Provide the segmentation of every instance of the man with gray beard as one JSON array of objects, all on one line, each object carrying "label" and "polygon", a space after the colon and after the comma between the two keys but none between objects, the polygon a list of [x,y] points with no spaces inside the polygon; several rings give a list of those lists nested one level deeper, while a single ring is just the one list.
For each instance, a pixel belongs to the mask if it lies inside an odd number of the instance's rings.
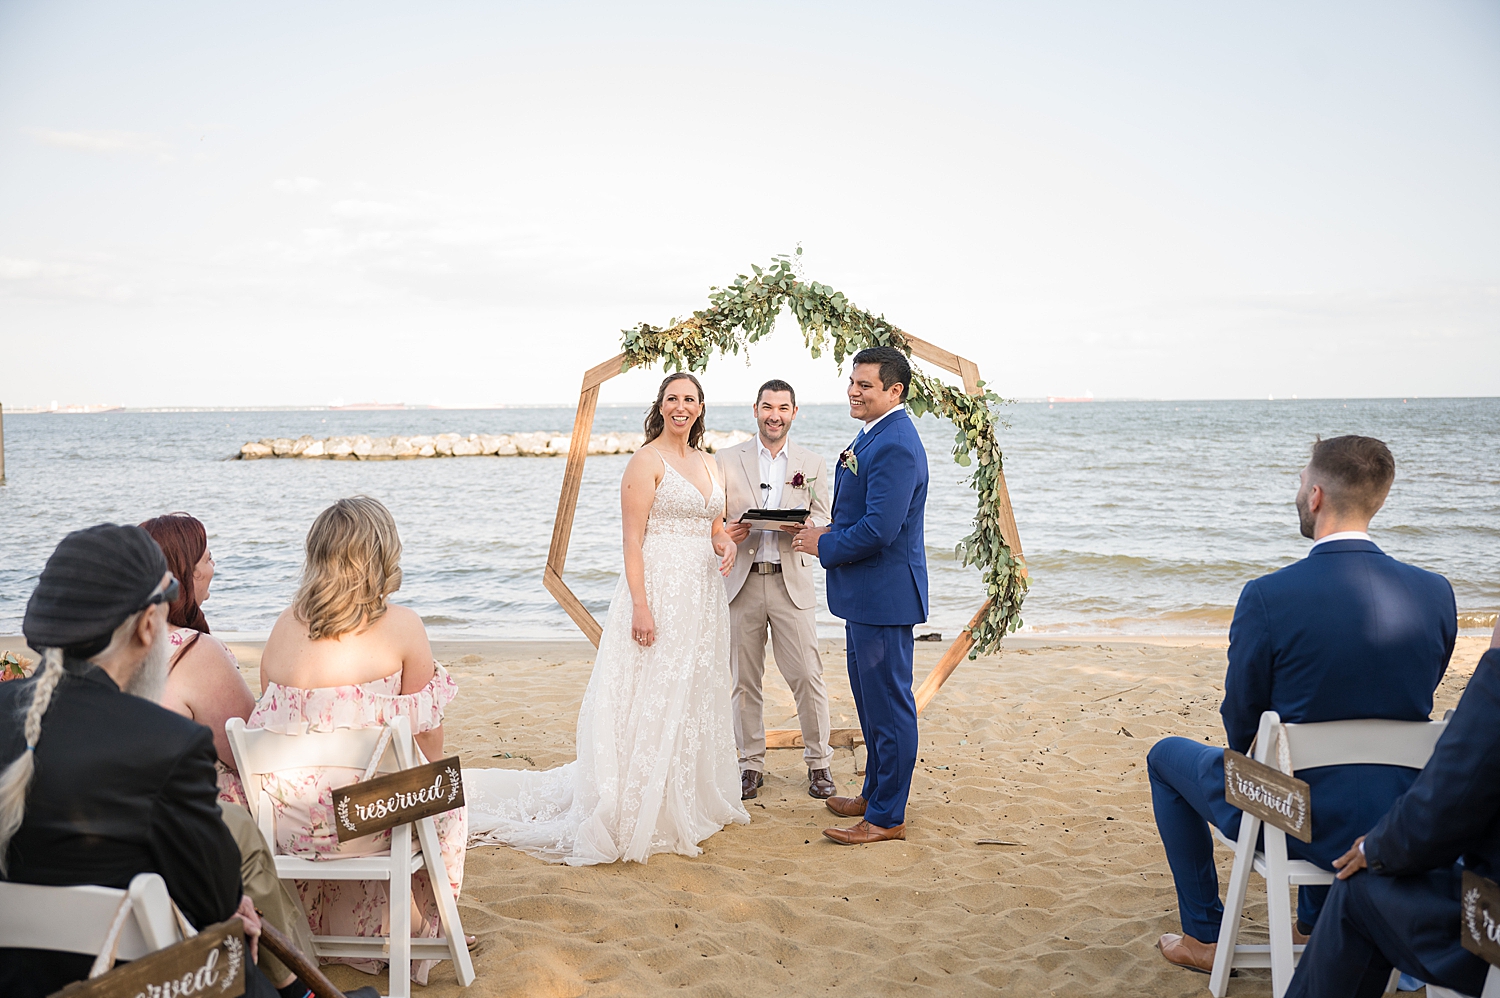
[{"label": "man with gray beard", "polygon": [[[43,657],[31,679],[0,684],[0,877],[12,882],[62,886],[88,884],[125,889],[136,873],[157,872],[186,918],[199,929],[240,915],[253,951],[261,924],[249,899],[241,893],[241,854],[218,809],[212,734],[207,728],[159,706],[169,662],[167,605],[179,589],[157,544],[140,527],[105,524],[68,534],[50,557],[27,608],[22,632]],[[13,998],[47,995],[88,974],[92,958],[86,955],[0,947],[0,994]],[[274,998],[272,986],[253,965],[247,967],[246,994]]]}]

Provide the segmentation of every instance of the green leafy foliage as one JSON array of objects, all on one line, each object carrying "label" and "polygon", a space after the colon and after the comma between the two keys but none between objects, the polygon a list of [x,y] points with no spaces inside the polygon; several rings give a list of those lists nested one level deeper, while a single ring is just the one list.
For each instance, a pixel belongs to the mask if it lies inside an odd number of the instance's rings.
[{"label": "green leafy foliage", "polygon": [[[802,279],[796,272],[793,255],[776,255],[767,267],[752,266],[753,275],[740,275],[728,286],[710,288],[709,307],[659,328],[645,323],[622,332],[626,367],[648,367],[660,362],[667,371],[703,371],[712,356],[743,351],[774,329],[778,314],[786,308],[796,317],[811,355],[816,358],[830,350],[837,364],[868,346],[889,345],[911,354],[906,335],[883,317],[870,314],[827,285]],[[952,455],[958,466],[972,469],[967,482],[976,492],[977,508],[971,533],[957,545],[957,554],[964,565],[979,566],[988,600],[970,629],[974,643],[970,658],[997,650],[1004,635],[1021,626],[1021,607],[1028,585],[1023,561],[1014,555],[1002,531],[1000,518],[1003,457],[998,441],[996,408],[1004,401],[980,383],[980,394],[973,395],[914,369],[907,405],[916,418],[929,414],[949,419],[957,429]]]}]

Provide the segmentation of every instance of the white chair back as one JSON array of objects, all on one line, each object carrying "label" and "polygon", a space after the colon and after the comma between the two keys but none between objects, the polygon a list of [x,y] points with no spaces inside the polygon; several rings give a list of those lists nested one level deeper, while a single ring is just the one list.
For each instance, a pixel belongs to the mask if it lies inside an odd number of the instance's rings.
[{"label": "white chair back", "polygon": [[117,956],[121,960],[134,960],[178,942],[183,938],[163,879],[156,873],[142,873],[133,878],[127,890],[95,886],[53,886],[0,882],[0,947],[26,948],[96,955],[103,946],[123,900],[129,896],[133,917],[127,919],[121,933]]},{"label": "white chair back", "polygon": [[[274,828],[274,814],[269,795],[263,791],[261,776],[284,770],[323,767],[353,768],[372,776],[412,768],[422,761],[407,718],[399,716],[382,727],[288,734],[248,728],[240,717],[227,720],[226,731],[251,810],[274,853],[278,874],[284,880],[378,880],[387,882],[389,936],[349,936],[313,935],[317,956],[388,960],[390,998],[409,998],[411,959],[452,959],[460,986],[469,987],[475,976],[455,898],[443,862],[436,826],[430,817],[392,827],[389,854],[341,858],[309,859],[279,854]],[[442,937],[411,938],[411,873],[425,867],[438,907]],[[421,849],[412,851],[412,836],[415,831]],[[380,760],[372,769],[370,761],[378,750]]]},{"label": "white chair back", "polygon": [[[365,770],[386,729],[381,727],[287,734],[246,727],[244,719],[233,717],[226,722],[226,732],[251,812],[268,842],[275,842],[272,809],[261,783],[261,776],[289,769],[335,767]],[[394,730],[374,774],[392,773],[401,768],[397,754],[396,741],[410,741],[409,724],[405,718],[398,718],[390,725]]]},{"label": "white chair back", "polygon": [[[1280,730],[1286,735],[1293,772],[1314,767],[1356,764],[1380,764],[1420,769],[1424,767],[1448,723],[1446,719],[1435,721],[1415,722],[1369,719],[1336,721],[1311,724],[1279,723]],[[1267,762],[1276,765],[1274,756]]]}]

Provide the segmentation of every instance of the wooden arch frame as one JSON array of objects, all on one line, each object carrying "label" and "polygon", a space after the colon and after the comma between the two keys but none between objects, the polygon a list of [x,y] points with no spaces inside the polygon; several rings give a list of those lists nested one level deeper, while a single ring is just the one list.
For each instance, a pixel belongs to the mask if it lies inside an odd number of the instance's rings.
[{"label": "wooden arch frame", "polygon": [[[544,586],[597,649],[603,628],[566,584],[563,575],[601,384],[629,369],[627,356],[622,353],[585,371],[544,575]],[[937,664],[914,693],[919,715],[973,646],[971,629],[988,607],[988,601],[946,650]],[[905,338],[912,355],[959,376],[968,394],[980,395],[978,366],[972,361],[908,334]],[[1024,565],[1021,545],[1003,471],[998,479],[999,517],[1001,528],[1015,558]],[[801,731],[781,729],[766,731],[767,748],[802,748]],[[833,746],[850,747],[863,741],[859,728],[832,730],[830,741]]]}]

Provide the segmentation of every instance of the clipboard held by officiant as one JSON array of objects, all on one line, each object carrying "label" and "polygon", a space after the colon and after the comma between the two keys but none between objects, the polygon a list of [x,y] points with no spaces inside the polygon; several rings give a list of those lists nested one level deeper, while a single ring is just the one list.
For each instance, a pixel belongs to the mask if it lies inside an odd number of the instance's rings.
[{"label": "clipboard held by officiant", "polygon": [[803,508],[792,508],[786,509],[773,508],[769,509],[747,509],[738,521],[757,529],[779,529],[786,526],[803,526],[810,515],[810,510]]}]

